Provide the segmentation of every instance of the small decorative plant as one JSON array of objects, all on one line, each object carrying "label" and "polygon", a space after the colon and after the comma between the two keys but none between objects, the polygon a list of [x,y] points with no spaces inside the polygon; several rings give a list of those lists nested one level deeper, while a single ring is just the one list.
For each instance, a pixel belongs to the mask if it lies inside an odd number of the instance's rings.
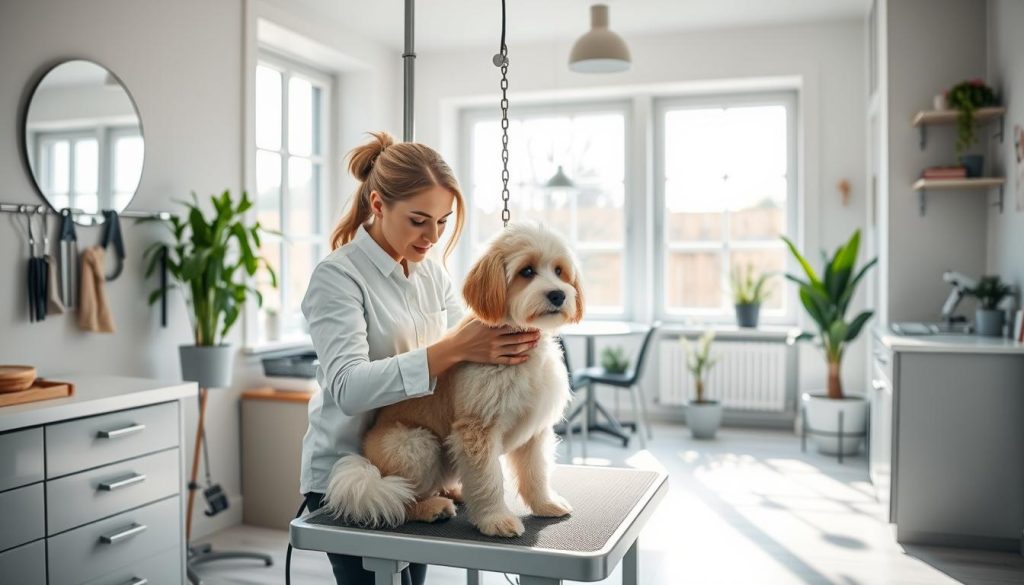
[{"label": "small decorative plant", "polygon": [[974,113],[977,109],[996,105],[997,101],[994,91],[980,79],[964,80],[955,85],[946,92],[946,96],[949,106],[960,111],[957,120],[958,137],[956,144],[956,153],[961,154],[969,148],[976,142]]},{"label": "small decorative plant", "polygon": [[700,403],[709,402],[704,399],[704,386],[708,372],[717,362],[717,357],[711,356],[711,348],[715,335],[714,330],[708,329],[699,339],[695,349],[685,336],[681,337],[680,341],[684,348],[687,360],[686,364],[687,370],[695,377],[696,391],[696,398],[695,402]]},{"label": "small decorative plant", "polygon": [[984,276],[980,278],[977,286],[969,290],[968,294],[978,299],[979,304],[981,309],[988,310],[997,310],[999,303],[1006,297],[1012,293],[1011,287],[1007,284],[1002,282],[999,276]]},{"label": "small decorative plant", "polygon": [[752,264],[748,263],[744,268],[734,267],[730,275],[731,287],[734,303],[738,305],[759,304],[763,303],[771,291],[768,281],[772,275],[770,273],[757,271]]},{"label": "small decorative plant", "polygon": [[[174,215],[166,223],[174,238],[173,245],[157,242],[148,247],[144,254],[148,261],[145,275],[149,276],[159,267],[161,258],[166,254],[167,271],[184,290],[189,307],[196,346],[212,346],[220,344],[237,320],[249,295],[254,295],[258,305],[262,305],[262,295],[249,283],[261,265],[269,272],[272,286],[277,287],[276,274],[264,258],[257,255],[262,231],[260,224],[246,225],[244,215],[253,205],[244,191],[236,205],[227,190],[220,195],[210,196],[215,213],[209,218],[205,217],[193,192],[192,202],[176,201],[187,207],[184,217]],[[148,298],[152,305],[167,292],[158,288]]]},{"label": "small decorative plant", "polygon": [[857,272],[855,268],[859,247],[860,231],[856,230],[846,244],[840,246],[830,260],[823,252],[824,276],[820,277],[796,247],[794,243],[784,236],[782,238],[803,269],[806,280],[788,273],[785,277],[799,285],[799,297],[805,309],[818,328],[817,334],[806,332],[799,334],[798,340],[819,338],[824,350],[828,366],[828,397],[832,399],[843,399],[840,375],[842,358],[847,344],[855,339],[873,314],[870,310],[861,312],[851,321],[847,322],[845,316],[858,284],[865,274],[876,262],[877,258],[871,260]]},{"label": "small decorative plant", "polygon": [[607,372],[614,373],[625,373],[629,365],[629,360],[626,356],[623,348],[619,346],[607,347],[602,350],[601,359],[601,365]]}]

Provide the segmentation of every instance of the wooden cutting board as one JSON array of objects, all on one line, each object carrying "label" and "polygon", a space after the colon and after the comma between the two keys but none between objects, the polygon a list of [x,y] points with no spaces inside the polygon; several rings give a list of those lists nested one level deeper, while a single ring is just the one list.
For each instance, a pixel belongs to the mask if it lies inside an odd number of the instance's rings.
[{"label": "wooden cutting board", "polygon": [[74,386],[72,383],[37,379],[29,389],[16,392],[0,393],[0,407],[42,400],[67,397],[74,394]]}]

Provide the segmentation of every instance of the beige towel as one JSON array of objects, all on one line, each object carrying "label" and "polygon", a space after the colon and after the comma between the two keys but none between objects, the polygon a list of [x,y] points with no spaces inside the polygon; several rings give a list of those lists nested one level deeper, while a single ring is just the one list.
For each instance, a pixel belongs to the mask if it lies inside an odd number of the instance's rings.
[{"label": "beige towel", "polygon": [[109,308],[105,290],[104,258],[105,250],[101,246],[88,247],[81,255],[80,292],[78,311],[78,323],[81,328],[88,331],[111,333],[115,331],[113,318]]}]

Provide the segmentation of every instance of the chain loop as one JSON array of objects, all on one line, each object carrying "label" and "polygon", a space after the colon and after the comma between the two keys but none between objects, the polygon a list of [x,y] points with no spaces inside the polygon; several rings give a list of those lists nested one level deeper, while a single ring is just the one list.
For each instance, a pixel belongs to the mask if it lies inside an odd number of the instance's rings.
[{"label": "chain loop", "polygon": [[502,148],[501,152],[502,168],[501,176],[502,180],[502,198],[503,204],[502,215],[503,227],[507,227],[510,217],[508,184],[510,176],[508,169],[509,154],[508,149],[508,129],[509,125],[508,114],[508,108],[509,104],[507,96],[508,82],[507,75],[509,61],[507,55],[507,47],[505,43],[505,1],[502,0],[502,32],[499,53],[493,56],[492,62],[501,69],[501,79],[500,83],[501,95],[500,106],[501,110]]}]

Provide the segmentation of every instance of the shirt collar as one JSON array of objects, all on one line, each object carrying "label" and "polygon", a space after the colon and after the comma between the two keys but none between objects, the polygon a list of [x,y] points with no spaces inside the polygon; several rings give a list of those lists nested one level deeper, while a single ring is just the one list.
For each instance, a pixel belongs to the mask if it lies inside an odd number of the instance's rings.
[{"label": "shirt collar", "polygon": [[[397,269],[401,269],[401,264],[389,255],[370,235],[366,229],[366,225],[360,225],[354,238],[354,242],[369,258],[385,277],[389,276]],[[413,262],[406,259],[410,277],[415,273],[418,266],[418,262]]]}]

